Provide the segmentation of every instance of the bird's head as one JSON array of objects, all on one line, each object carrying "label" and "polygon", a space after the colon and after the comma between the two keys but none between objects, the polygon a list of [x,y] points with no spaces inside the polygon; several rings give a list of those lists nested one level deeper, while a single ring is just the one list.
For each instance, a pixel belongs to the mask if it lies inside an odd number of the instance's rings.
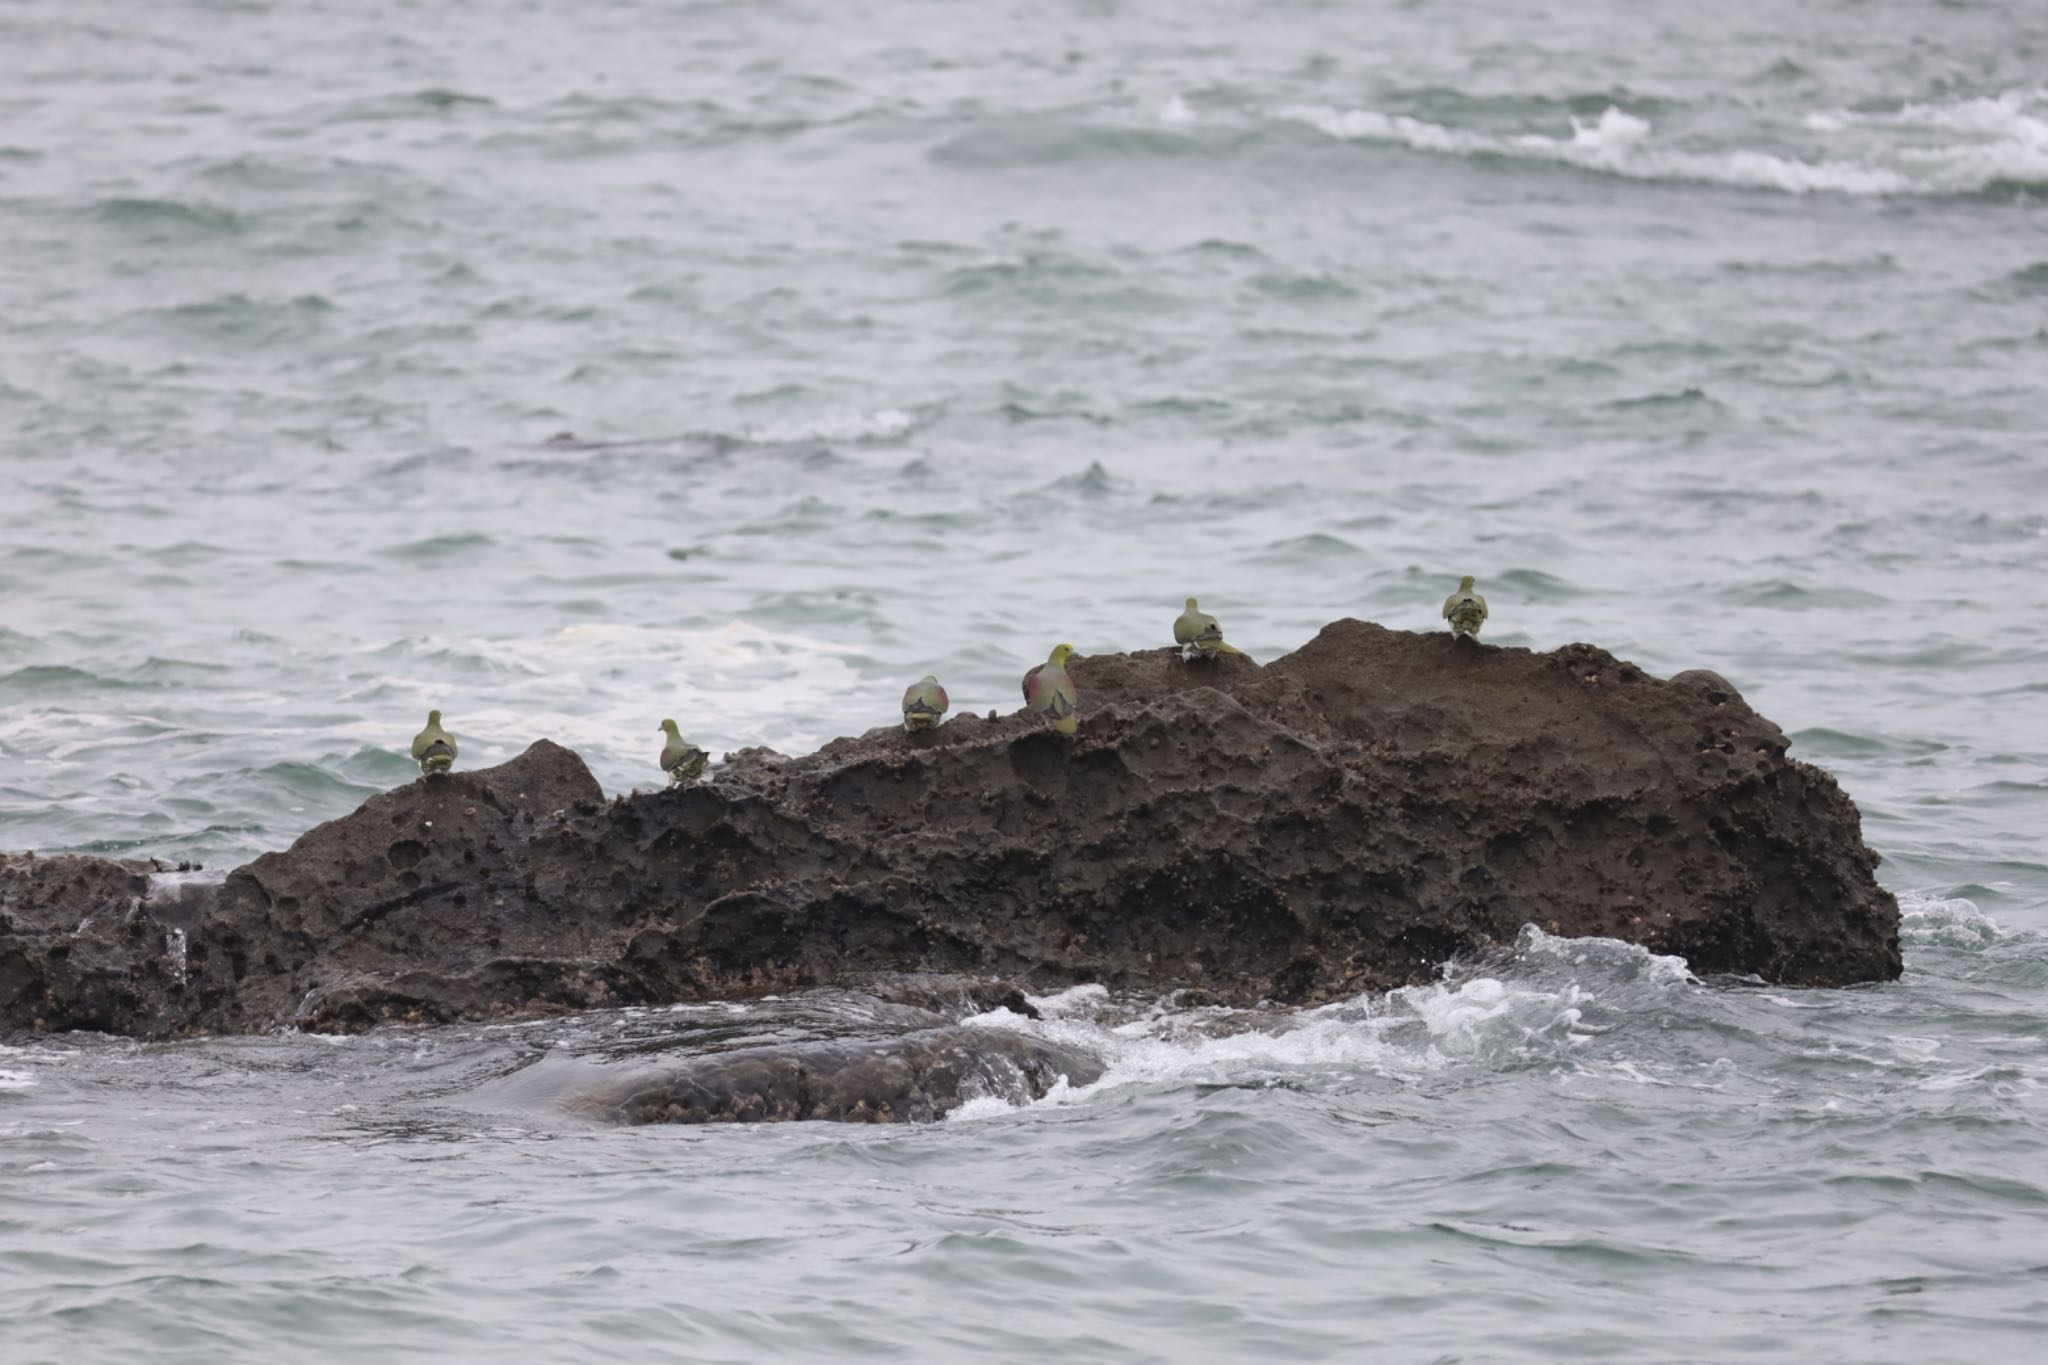
[{"label": "bird's head", "polygon": [[1475,577],[1470,574],[1461,576],[1459,587],[1460,592],[1468,592],[1473,589],[1475,581]]},{"label": "bird's head", "polygon": [[1190,611],[1198,610],[1198,602],[1197,598],[1191,596],[1186,599],[1186,609]]},{"label": "bird's head", "polygon": [[1049,655],[1049,662],[1056,666],[1064,667],[1068,661],[1075,657],[1075,651],[1070,644],[1062,643],[1055,646]]},{"label": "bird's head", "polygon": [[936,685],[937,681],[936,676],[932,674],[926,674],[920,681],[920,685]]},{"label": "bird's head", "polygon": [[677,723],[672,719],[664,719],[660,725],[660,731],[672,739],[679,739]]},{"label": "bird's head", "polygon": [[440,727],[442,720],[442,712],[438,709],[431,709],[428,714],[428,725],[434,727]]}]

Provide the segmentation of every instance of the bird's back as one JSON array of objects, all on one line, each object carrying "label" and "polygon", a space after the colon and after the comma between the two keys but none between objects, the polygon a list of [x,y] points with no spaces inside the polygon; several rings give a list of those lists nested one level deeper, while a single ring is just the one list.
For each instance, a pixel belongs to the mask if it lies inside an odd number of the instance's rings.
[{"label": "bird's back", "polygon": [[949,699],[943,688],[939,684],[919,682],[906,689],[902,702],[904,711],[929,711],[942,712],[949,707]]},{"label": "bird's back", "polygon": [[415,760],[423,759],[441,752],[453,757],[456,752],[456,746],[451,736],[437,726],[430,725],[419,733],[412,742],[410,753]]},{"label": "bird's back", "polygon": [[1461,636],[1469,635],[1476,636],[1486,620],[1488,613],[1484,598],[1470,589],[1454,594],[1446,600],[1443,616],[1450,624],[1454,633]]}]

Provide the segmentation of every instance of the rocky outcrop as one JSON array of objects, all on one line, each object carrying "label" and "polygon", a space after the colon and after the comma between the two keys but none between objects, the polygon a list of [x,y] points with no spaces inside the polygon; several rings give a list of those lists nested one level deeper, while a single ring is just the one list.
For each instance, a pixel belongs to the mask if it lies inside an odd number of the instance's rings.
[{"label": "rocky outcrop", "polygon": [[1817,986],[1891,978],[1899,972],[1896,902],[1876,884],[1856,809],[1826,773],[1788,757],[1786,737],[1711,672],[1659,680],[1589,645],[1540,654],[1342,621],[1263,669],[1243,658],[1185,661],[1167,649],[1077,661],[1081,734],[1066,740],[1028,716],[960,717],[918,736],[888,726],[794,759],[758,749],[735,754],[699,787],[605,799],[577,756],[544,740],[507,765],[410,783],[233,872],[215,889],[158,897],[149,877],[90,859],[12,859],[0,864],[0,1027],[91,1028],[144,1035],[298,1027],[330,1029],[788,991],[878,973],[945,973],[988,982],[994,994],[1088,982],[1141,991],[1192,990],[1216,1002],[1315,1002],[1429,978],[1446,957],[1509,941],[1525,922],[1562,935],[1608,935],[1686,957],[1695,970]]},{"label": "rocky outcrop", "polygon": [[151,1037],[187,1032],[194,1024],[187,969],[188,928],[213,904],[212,887],[164,871],[152,861],[0,854],[0,1029],[43,1031],[86,1030]]}]

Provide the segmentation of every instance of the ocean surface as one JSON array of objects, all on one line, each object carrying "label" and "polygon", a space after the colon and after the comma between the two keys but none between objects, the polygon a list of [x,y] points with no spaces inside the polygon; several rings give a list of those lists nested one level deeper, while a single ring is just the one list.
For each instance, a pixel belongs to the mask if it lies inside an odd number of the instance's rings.
[{"label": "ocean surface", "polygon": [[1905,911],[1902,981],[1829,992],[1707,980],[1630,945],[1530,936],[1431,985],[1299,1013],[1185,1011],[1081,989],[979,1024],[1042,1030],[1105,1055],[1108,1077],[1025,1106],[994,1093],[934,1126],[614,1129],[540,1098],[549,1069],[863,1027],[801,1000],[592,1015],[527,1024],[146,1045],[94,1037],[0,1038],[0,1359],[194,1361],[2035,1361],[2048,1323],[2048,14],[2036,0],[942,3],[301,0],[10,0],[0,8],[0,847],[198,860],[216,874],[411,776],[403,747],[434,705],[479,767],[547,736],[581,751],[609,791],[654,786],[663,716],[715,754],[759,743],[794,753],[892,719],[903,686],[933,670],[965,709],[1014,708],[1017,676],[1062,639],[1087,652],[1159,645],[1188,593],[1266,659],[1346,614],[1427,630],[1458,573],[1478,574],[1495,645],[1599,644],[1657,674],[1713,667],[1845,785]]}]

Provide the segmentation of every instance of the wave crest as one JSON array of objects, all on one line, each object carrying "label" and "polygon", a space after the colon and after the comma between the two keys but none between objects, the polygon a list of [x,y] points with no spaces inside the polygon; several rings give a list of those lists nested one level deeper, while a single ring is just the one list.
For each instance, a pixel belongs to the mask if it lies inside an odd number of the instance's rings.
[{"label": "wave crest", "polygon": [[[1747,148],[1708,151],[1683,148],[1660,142],[1650,121],[1611,105],[1591,122],[1570,118],[1570,136],[1501,133],[1452,127],[1409,116],[1366,109],[1290,106],[1276,114],[1344,140],[1390,143],[1426,152],[1556,163],[1630,179],[1705,183],[1799,195],[1825,193],[1865,196],[1974,194],[2048,183],[2048,91],[2027,91],[1937,105],[1907,105],[1886,115],[1830,111],[1806,115],[1803,125],[1808,132],[1832,135],[1862,129],[1854,157],[1810,160]],[[1946,133],[1949,141],[1925,142],[1927,132]],[[1897,135],[1872,139],[1867,133],[1885,128]]]}]

